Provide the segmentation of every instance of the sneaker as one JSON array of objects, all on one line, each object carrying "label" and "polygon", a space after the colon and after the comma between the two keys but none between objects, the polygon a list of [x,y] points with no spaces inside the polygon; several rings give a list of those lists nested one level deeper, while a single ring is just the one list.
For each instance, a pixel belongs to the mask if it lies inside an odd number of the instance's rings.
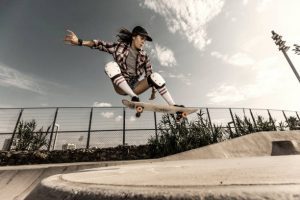
[{"label": "sneaker", "polygon": [[136,102],[140,102],[140,100],[138,96],[133,96],[131,100],[131,101]]}]

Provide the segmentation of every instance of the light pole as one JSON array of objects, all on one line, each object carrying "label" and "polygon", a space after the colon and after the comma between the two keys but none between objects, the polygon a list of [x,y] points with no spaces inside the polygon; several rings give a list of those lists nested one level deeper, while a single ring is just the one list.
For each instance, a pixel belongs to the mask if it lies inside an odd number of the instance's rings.
[{"label": "light pole", "polygon": [[286,42],[281,39],[283,37],[274,32],[274,30],[271,31],[272,35],[272,39],[276,42],[274,43],[279,47],[279,51],[283,51],[282,52],[287,60],[289,64],[297,78],[300,83],[300,77],[293,64],[289,58],[286,52],[288,51],[290,47],[286,46],[285,45]]}]

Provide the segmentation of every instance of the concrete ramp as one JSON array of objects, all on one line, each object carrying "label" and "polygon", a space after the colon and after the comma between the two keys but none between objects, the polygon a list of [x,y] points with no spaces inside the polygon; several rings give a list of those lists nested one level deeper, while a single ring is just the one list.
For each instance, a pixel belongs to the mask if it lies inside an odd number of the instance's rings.
[{"label": "concrete ramp", "polygon": [[221,158],[228,158],[247,157],[260,156],[283,155],[291,155],[300,154],[300,131],[284,131],[280,132],[260,132],[247,135],[226,141],[219,143],[210,145],[200,148],[180,153],[163,158],[163,160],[185,160],[198,159]]},{"label": "concrete ramp", "polygon": [[100,162],[92,162],[72,163],[52,164],[30,165],[16,166],[12,166],[0,167],[0,200],[20,200],[25,198],[42,180],[50,176],[57,174],[62,174],[74,172],[80,170],[93,168],[98,167],[103,167],[119,165],[125,165],[129,163],[146,162],[150,161],[141,160],[139,161],[122,161]]},{"label": "concrete ramp", "polygon": [[[43,165],[4,167],[0,167],[0,199],[8,200],[12,199],[16,200],[21,199],[31,200],[42,199],[46,200],[67,199],[111,199],[165,199],[239,199],[300,199],[300,155],[295,155],[300,153],[300,131],[285,131],[283,132],[260,132],[201,148],[154,160],[126,161]],[[292,156],[276,156],[278,155],[294,155]],[[115,166],[105,168],[107,166]]]}]

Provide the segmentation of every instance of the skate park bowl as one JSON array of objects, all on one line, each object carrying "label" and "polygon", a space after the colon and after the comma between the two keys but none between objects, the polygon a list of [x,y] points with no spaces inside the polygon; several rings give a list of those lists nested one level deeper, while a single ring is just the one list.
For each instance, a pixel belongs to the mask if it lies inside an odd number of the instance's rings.
[{"label": "skate park bowl", "polygon": [[58,199],[178,199],[300,199],[300,131],[284,131],[280,132],[264,132],[254,133],[230,140],[158,159],[146,160],[86,163],[21,166],[2,167],[0,183],[1,188],[0,199],[24,199],[28,200],[43,199],[47,200]]}]

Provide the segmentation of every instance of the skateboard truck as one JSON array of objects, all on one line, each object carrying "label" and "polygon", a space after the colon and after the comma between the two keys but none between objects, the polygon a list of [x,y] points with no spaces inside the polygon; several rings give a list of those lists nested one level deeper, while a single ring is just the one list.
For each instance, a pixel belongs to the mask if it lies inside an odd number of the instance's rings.
[{"label": "skateboard truck", "polygon": [[178,123],[182,120],[180,119],[187,118],[187,115],[189,115],[185,112],[177,112],[176,115],[176,123]]},{"label": "skateboard truck", "polygon": [[140,117],[142,112],[143,112],[144,108],[145,107],[140,106],[136,106],[136,115],[135,115],[138,119]]}]

